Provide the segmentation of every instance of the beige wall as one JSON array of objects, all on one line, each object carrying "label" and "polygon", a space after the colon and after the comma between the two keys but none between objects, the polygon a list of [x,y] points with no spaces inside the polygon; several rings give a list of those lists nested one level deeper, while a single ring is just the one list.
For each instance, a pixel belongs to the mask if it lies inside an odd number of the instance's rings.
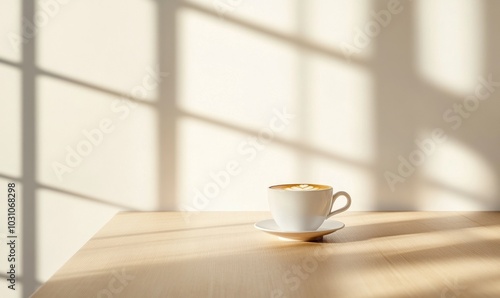
[{"label": "beige wall", "polygon": [[[118,210],[267,210],[266,185],[297,181],[329,184],[352,193],[354,210],[499,210],[500,128],[497,117],[500,106],[500,70],[498,34],[500,3],[493,1],[261,1],[249,0],[171,1],[25,0],[0,3],[0,183],[15,181],[21,194],[22,259],[19,297],[25,296],[48,278]],[[35,34],[26,22],[36,14]],[[0,296],[4,297],[5,280],[0,278]],[[6,234],[5,225],[0,225],[2,236]],[[18,48],[19,37],[25,40]],[[0,255],[7,253],[2,245]]]}]

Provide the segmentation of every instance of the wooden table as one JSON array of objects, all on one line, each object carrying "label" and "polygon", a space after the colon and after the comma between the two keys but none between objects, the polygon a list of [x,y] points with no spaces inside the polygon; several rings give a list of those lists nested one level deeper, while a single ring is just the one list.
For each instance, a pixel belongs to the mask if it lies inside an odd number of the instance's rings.
[{"label": "wooden table", "polygon": [[193,213],[171,212],[126,212],[118,214],[84,246],[46,283],[32,297],[262,297],[442,297],[500,297],[500,212],[348,212],[334,217],[346,224],[345,228],[325,237],[321,243],[287,242],[255,229],[252,225],[257,221],[271,217],[268,212],[209,212]]}]

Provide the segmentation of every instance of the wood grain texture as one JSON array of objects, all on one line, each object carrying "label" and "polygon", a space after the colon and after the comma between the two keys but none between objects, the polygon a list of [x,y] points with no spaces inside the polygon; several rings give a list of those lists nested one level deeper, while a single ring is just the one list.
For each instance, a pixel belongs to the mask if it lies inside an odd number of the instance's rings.
[{"label": "wood grain texture", "polygon": [[285,297],[381,297],[385,298],[408,297],[500,297],[500,212],[349,212],[333,217],[347,224],[344,229],[327,236],[319,243],[284,242],[276,237],[257,230],[252,226],[256,221],[270,218],[268,212],[204,212],[198,213],[168,212],[126,212],[118,214],[64,265],[56,274],[35,293],[33,297]]}]

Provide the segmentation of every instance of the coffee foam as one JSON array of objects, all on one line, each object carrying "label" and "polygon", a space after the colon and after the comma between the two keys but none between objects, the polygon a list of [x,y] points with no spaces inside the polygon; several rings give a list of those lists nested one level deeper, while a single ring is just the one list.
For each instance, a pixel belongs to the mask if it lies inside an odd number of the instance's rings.
[{"label": "coffee foam", "polygon": [[271,187],[271,188],[288,190],[293,191],[305,191],[322,190],[330,188],[328,186],[312,184],[287,184],[285,185],[279,185]]}]

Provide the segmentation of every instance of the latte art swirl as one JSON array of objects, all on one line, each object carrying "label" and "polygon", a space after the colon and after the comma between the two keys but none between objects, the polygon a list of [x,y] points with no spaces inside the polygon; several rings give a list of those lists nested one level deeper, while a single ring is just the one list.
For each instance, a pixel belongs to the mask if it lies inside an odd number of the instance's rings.
[{"label": "latte art swirl", "polygon": [[300,185],[296,185],[286,188],[286,190],[293,190],[297,191],[310,190],[316,190],[320,189],[320,188],[310,185],[306,184],[302,184]]},{"label": "latte art swirl", "polygon": [[331,189],[331,187],[327,185],[315,184],[297,183],[293,183],[295,184],[285,184],[270,186],[270,189],[284,190],[287,191],[309,191],[326,190]]}]

